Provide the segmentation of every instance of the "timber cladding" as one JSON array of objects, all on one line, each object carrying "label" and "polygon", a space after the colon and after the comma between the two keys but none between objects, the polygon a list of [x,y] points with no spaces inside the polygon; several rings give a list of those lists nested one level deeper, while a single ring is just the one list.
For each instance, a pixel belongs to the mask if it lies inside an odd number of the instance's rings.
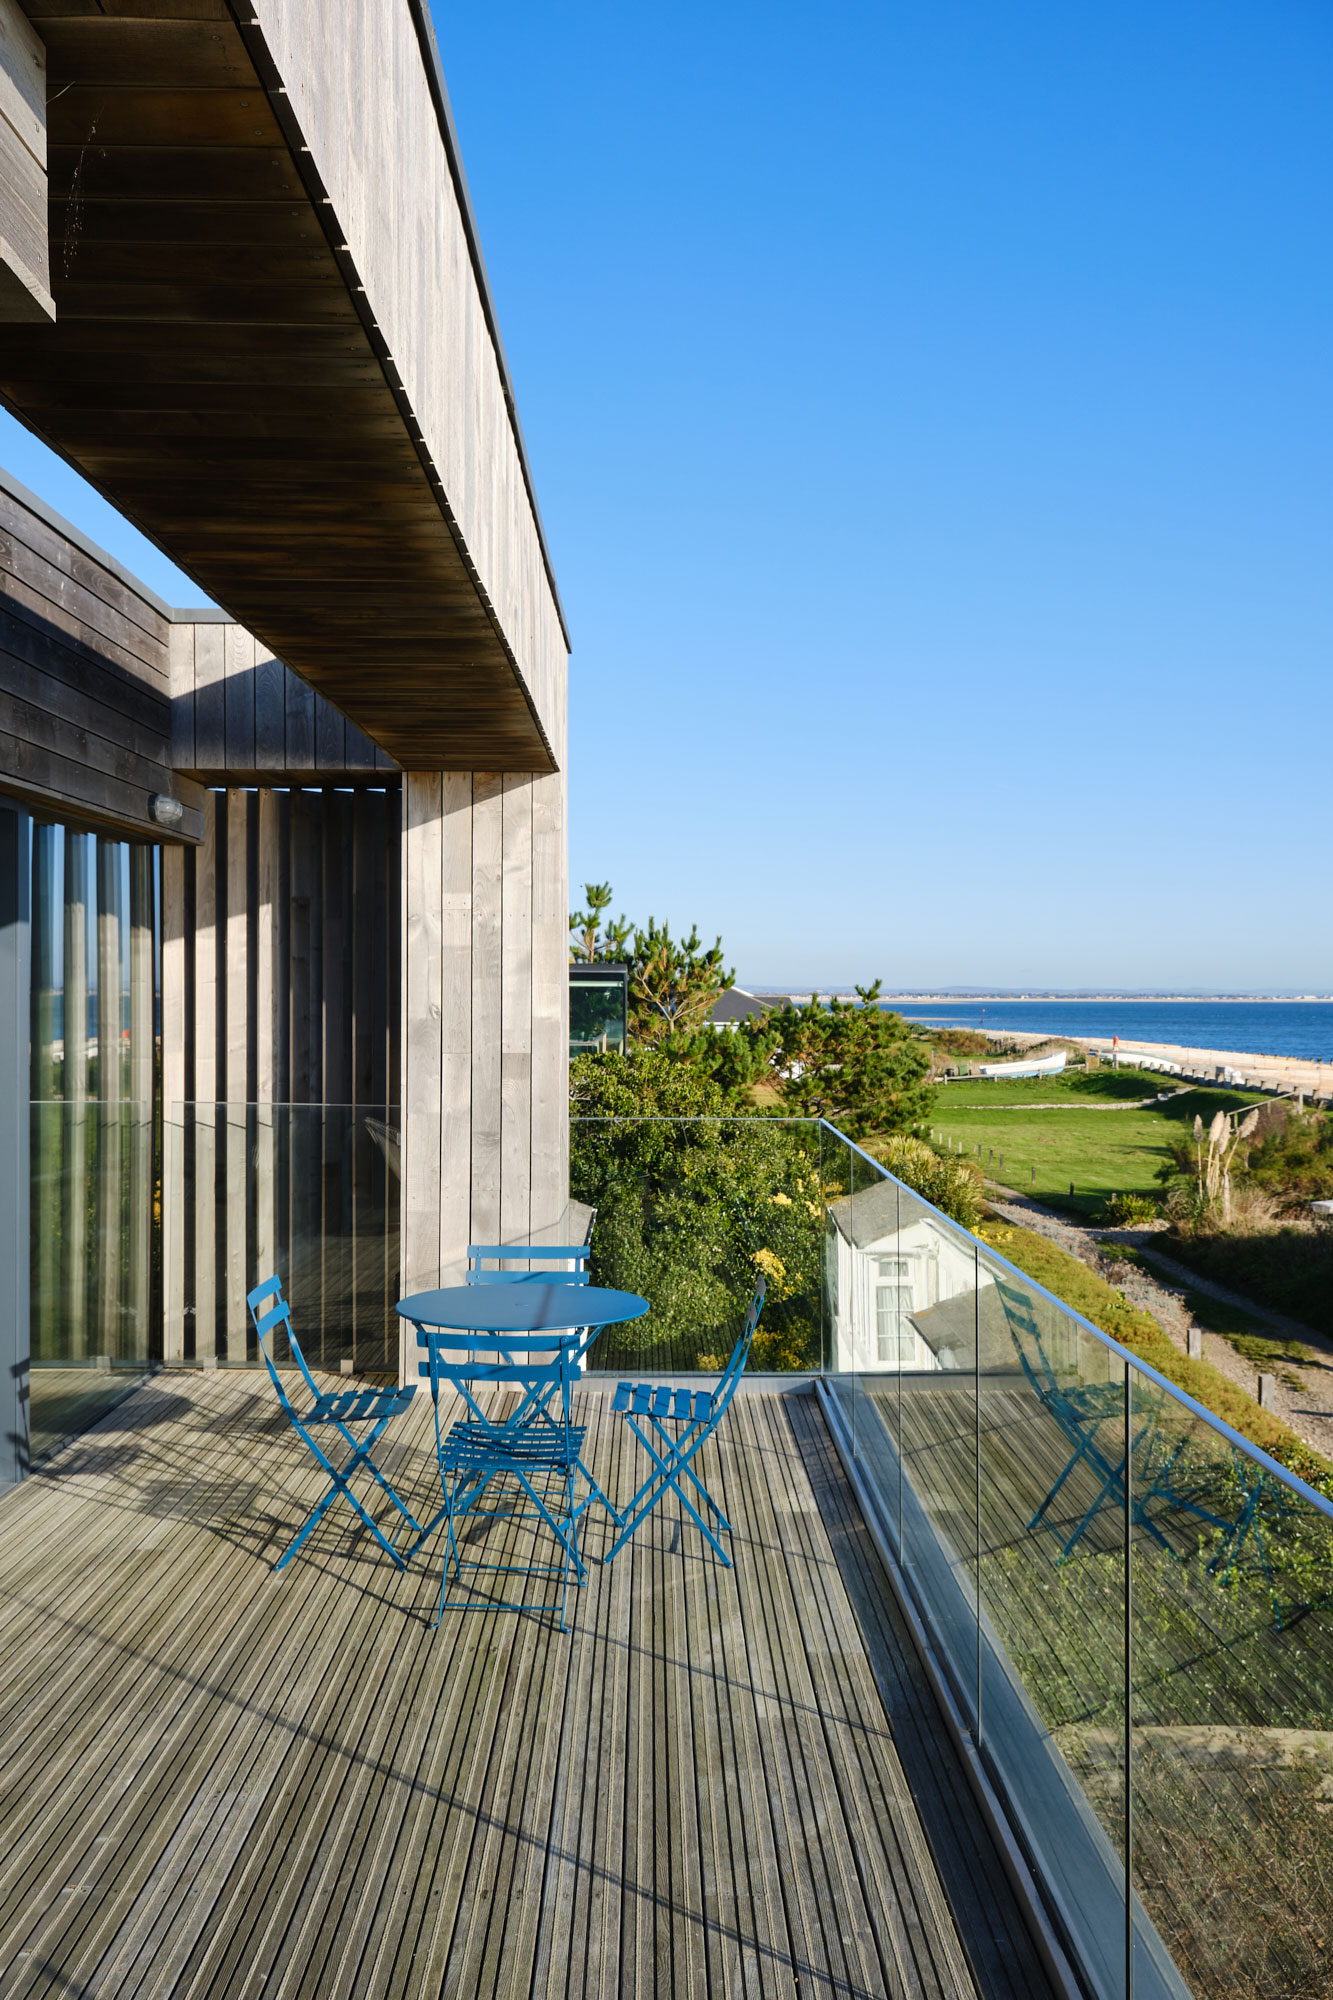
[{"label": "timber cladding", "polygon": [[205,793],[206,834],[202,848],[163,856],[162,1009],[164,1145],[164,1351],[167,1359],[245,1361],[253,1348],[244,1296],[260,1279],[281,1271],[304,1346],[313,1360],[383,1366],[391,1306],[398,1295],[399,787],[394,777],[378,786],[218,790]]},{"label": "timber cladding", "polygon": [[149,815],[153,794],[173,794],[188,808],[175,837],[200,837],[202,790],[172,772],[169,622],[165,610],[26,504],[0,480],[0,787],[49,812],[83,820],[102,829],[157,840],[171,837]]},{"label": "timber cladding", "polygon": [[176,768],[206,783],[276,785],[290,779],[299,782],[396,781],[398,768],[391,758],[240,626],[224,621],[181,621],[172,625],[170,637],[173,754]]},{"label": "timber cladding", "polygon": [[231,8],[222,0],[29,1],[25,9],[48,53],[52,326],[0,325],[0,397],[166,550],[217,602],[406,769],[550,771],[566,644],[520,460],[511,410],[483,313],[406,0]]},{"label": "timber cladding", "polygon": [[568,1202],[568,917],[564,774],[406,774],[403,781],[403,1144],[402,1282],[405,1293],[463,1279],[468,1242],[559,1241]]}]

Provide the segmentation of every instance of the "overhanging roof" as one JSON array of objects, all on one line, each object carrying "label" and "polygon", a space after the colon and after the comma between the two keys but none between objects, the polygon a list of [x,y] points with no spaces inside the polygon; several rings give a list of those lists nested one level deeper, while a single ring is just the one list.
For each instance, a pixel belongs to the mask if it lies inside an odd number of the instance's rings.
[{"label": "overhanging roof", "polygon": [[[519,479],[485,576],[464,529],[501,510],[488,494],[448,492],[430,417],[408,397],[409,357],[390,354],[369,283],[353,259],[367,244],[327,194],[328,148],[309,152],[292,103],[310,101],[309,79],[280,74],[262,26],[289,27],[282,8],[211,0],[25,0],[48,59],[51,263],[56,325],[0,325],[0,396],[224,606],[406,768],[549,770],[560,751],[527,628],[562,629],[478,252],[460,282],[480,288],[491,345],[474,360],[480,399],[498,372]],[[422,65],[409,87],[435,93],[441,161],[449,138],[440,81],[425,68],[420,10],[405,0],[380,0]],[[530,616],[495,589],[508,561],[506,534],[540,552],[523,588],[550,593]],[[423,347],[451,338],[450,327],[423,322],[414,330]],[[422,210],[394,218],[405,233],[428,237]],[[449,163],[457,200],[475,252],[457,161]],[[336,35],[345,4],[314,13]],[[327,57],[348,67],[358,59],[350,46]]]}]

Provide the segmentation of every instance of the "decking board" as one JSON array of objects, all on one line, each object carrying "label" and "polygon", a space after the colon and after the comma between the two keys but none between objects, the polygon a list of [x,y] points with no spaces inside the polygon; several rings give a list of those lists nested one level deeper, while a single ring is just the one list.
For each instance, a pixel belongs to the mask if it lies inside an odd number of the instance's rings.
[{"label": "decking board", "polygon": [[[17,2000],[74,1993],[158,2000],[417,2000],[417,1996],[759,1996],[836,1995],[954,2000],[1046,1992],[982,1835],[955,1833],[940,1876],[945,1739],[921,1686],[890,1724],[910,1672],[876,1564],[812,1397],[738,1397],[702,1472],[734,1525],[735,1570],[722,1568],[675,1506],[661,1508],[609,1570],[596,1560],[616,1531],[598,1506],[585,1515],[590,1582],[572,1598],[568,1635],[540,1616],[452,1612],[432,1635],[441,1541],[400,1575],[339,1505],[280,1577],[268,1565],[320,1490],[320,1478],[254,1378],[223,1374],[159,1377],[54,1458],[0,1507],[0,1829],[0,1987]],[[602,1389],[582,1398],[595,1470],[612,1496],[632,1493],[645,1466]],[[383,1461],[419,1515],[435,1496],[429,1403],[420,1396]],[[924,1801],[928,1832],[894,1742],[902,1725]]]}]

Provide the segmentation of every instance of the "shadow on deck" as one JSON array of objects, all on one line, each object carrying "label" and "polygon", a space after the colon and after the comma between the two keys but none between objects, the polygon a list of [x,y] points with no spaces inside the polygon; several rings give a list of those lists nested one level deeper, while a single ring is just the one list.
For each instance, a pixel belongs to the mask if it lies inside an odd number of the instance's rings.
[{"label": "shadow on deck", "polygon": [[[664,1507],[610,1570],[594,1561],[565,1638],[540,1618],[451,1614],[436,1635],[426,1628],[439,1583],[439,1540],[399,1576],[340,1507],[288,1572],[269,1569],[319,1485],[261,1378],[159,1375],[8,1497],[0,1511],[1,1786],[0,1986],[8,1996],[258,1996],[587,1995],[921,1996],[1045,2000],[1046,1979],[956,1762],[812,1397],[753,1395],[735,1400],[708,1476],[736,1527],[734,1572],[723,1571]],[[583,1399],[598,1475],[613,1495],[632,1491],[641,1471],[603,1392]],[[421,1396],[382,1463],[425,1508],[434,1489],[428,1402]],[[594,1559],[607,1542],[596,1520],[586,1538]]]}]

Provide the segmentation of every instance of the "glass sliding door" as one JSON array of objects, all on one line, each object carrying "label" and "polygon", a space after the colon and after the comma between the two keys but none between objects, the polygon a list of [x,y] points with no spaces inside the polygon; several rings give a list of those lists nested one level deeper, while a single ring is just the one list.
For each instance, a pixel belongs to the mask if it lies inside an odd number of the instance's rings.
[{"label": "glass sliding door", "polygon": [[31,835],[31,1369],[30,1454],[34,1459],[91,1421],[146,1369],[153,1349],[156,1282],[155,1182],[156,850],[52,823],[37,824]]}]

